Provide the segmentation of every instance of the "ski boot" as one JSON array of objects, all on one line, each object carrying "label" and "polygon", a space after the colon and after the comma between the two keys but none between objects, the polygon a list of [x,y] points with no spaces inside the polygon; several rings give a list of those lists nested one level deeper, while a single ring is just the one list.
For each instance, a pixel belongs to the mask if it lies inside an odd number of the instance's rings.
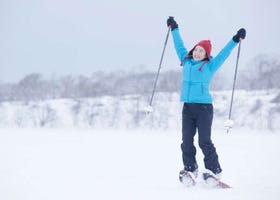
[{"label": "ski boot", "polygon": [[187,187],[190,187],[195,185],[196,184],[196,180],[198,173],[198,171],[196,170],[193,172],[192,172],[185,170],[181,170],[179,174],[179,181],[184,185]]}]

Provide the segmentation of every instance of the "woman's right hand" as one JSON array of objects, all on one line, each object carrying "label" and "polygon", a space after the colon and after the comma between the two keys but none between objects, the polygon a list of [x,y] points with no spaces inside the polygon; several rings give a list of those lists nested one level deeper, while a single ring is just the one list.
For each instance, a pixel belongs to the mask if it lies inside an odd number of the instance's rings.
[{"label": "woman's right hand", "polygon": [[175,18],[170,16],[167,20],[167,26],[171,28],[171,30],[173,30],[177,28],[178,28],[178,24],[177,23],[174,19]]}]

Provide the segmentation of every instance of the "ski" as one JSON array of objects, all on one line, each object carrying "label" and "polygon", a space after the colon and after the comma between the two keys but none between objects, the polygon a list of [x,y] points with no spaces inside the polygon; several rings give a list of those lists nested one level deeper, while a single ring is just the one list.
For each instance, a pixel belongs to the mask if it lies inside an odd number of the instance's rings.
[{"label": "ski", "polygon": [[[216,177],[212,174],[207,172],[203,173],[201,179],[200,178],[197,183],[197,175],[191,172],[185,170],[181,170],[179,174],[179,180],[184,186],[188,188],[191,187],[198,185],[200,185],[200,183],[205,183],[205,186],[212,188],[216,188],[227,189],[232,187]],[[202,181],[199,181],[200,179]]]},{"label": "ski", "polygon": [[203,173],[203,179],[207,185],[215,188],[218,188],[227,189],[232,187],[230,186],[224,182],[223,182],[211,174],[209,173]]}]

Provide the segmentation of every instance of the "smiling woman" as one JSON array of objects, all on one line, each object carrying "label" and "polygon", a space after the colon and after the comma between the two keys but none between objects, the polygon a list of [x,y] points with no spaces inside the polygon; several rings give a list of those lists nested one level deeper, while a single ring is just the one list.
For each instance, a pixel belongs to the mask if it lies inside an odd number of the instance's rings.
[{"label": "smiling woman", "polygon": [[[187,180],[191,180],[193,185],[195,185],[198,169],[198,165],[196,159],[196,148],[194,145],[194,137],[198,131],[198,139],[199,145],[204,155],[204,166],[211,174],[211,175],[217,179],[221,178],[222,169],[220,165],[215,147],[211,139],[211,133],[213,117],[213,112],[212,97],[209,90],[211,82],[215,74],[229,56],[231,52],[241,39],[245,39],[246,33],[245,29],[240,29],[218,54],[217,56],[213,57],[211,55],[211,50],[212,48],[210,40],[203,40],[196,44],[190,51],[185,46],[180,34],[178,25],[172,16],[167,19],[167,25],[171,30],[175,49],[178,57],[181,62],[183,69],[183,78],[181,90],[181,102],[184,103],[182,111],[182,142],[181,146],[184,169],[180,171],[179,175],[181,183],[190,182]],[[206,179],[209,176],[205,176]]]},{"label": "smiling woman", "polygon": [[201,46],[198,45],[194,48],[193,53],[193,59],[196,61],[200,61],[206,58],[207,56],[205,49]]}]

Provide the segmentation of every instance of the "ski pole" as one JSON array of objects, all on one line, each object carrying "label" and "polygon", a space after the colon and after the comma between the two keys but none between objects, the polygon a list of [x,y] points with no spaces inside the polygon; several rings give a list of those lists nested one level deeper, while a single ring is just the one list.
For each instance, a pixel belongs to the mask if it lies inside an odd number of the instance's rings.
[{"label": "ski pole", "polygon": [[168,30],[164,44],[163,50],[161,56],[158,69],[156,77],[154,82],[153,87],[151,98],[149,104],[148,112],[152,112],[152,105],[153,99],[155,92],[158,79],[162,63],[165,51],[167,44],[168,39],[170,31],[170,29],[172,28],[168,27]]},{"label": "ski pole", "polygon": [[[234,124],[231,121],[232,107],[233,104],[234,94],[236,82],[237,74],[239,59],[241,47],[241,39],[239,42],[237,55],[236,64],[234,76],[232,91],[231,97],[230,108],[228,118],[229,123],[231,122],[231,124]],[[228,134],[229,132],[229,131],[232,125],[230,127],[230,125],[229,125],[227,131]]]}]

